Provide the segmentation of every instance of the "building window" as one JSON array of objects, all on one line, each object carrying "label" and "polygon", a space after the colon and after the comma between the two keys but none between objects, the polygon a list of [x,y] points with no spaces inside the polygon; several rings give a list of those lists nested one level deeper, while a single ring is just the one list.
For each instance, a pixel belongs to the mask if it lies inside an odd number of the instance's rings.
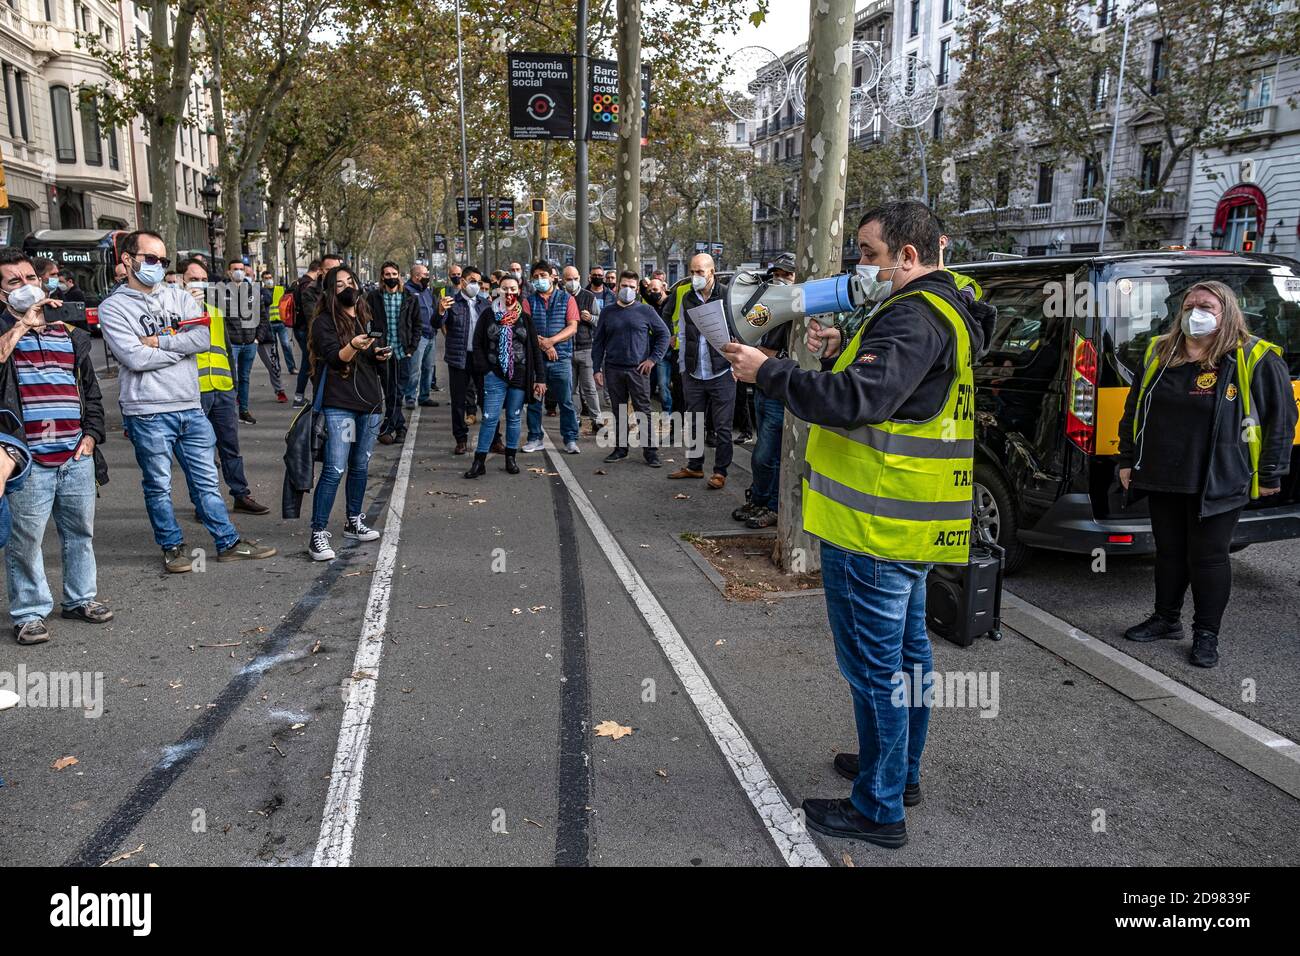
[{"label": "building window", "polygon": [[1085,157],[1082,176],[1081,189],[1081,198],[1095,198],[1100,191],[1101,179],[1099,158],[1096,155]]},{"label": "building window", "polygon": [[1154,95],[1161,92],[1161,86],[1166,74],[1166,65],[1164,57],[1164,39],[1152,40],[1151,48],[1150,92]]},{"label": "building window", "polygon": [[1110,78],[1109,69],[1094,72],[1092,79],[1092,104],[1094,109],[1104,109],[1107,103]]},{"label": "building window", "polygon": [[1046,163],[1040,163],[1039,168],[1037,194],[1037,204],[1051,204],[1053,196],[1054,170],[1053,165]]},{"label": "building window", "polygon": [[932,139],[937,142],[942,142],[943,138],[943,107],[936,107],[932,115]]},{"label": "building window", "polygon": [[102,134],[98,110],[97,100],[92,96],[84,96],[80,97],[79,108],[81,119],[83,147],[85,162],[89,165],[99,166],[103,163],[102,148]]},{"label": "building window", "polygon": [[995,206],[998,208],[1007,208],[1010,203],[1010,174],[1008,170],[1001,170],[997,173],[995,185]]},{"label": "building window", "polygon": [[1113,0],[1099,0],[1097,7],[1097,25],[1099,28],[1108,26],[1114,19],[1115,12]]},{"label": "building window", "polygon": [[958,208],[962,210],[967,210],[971,208],[972,202],[972,177],[970,173],[964,171],[959,173],[958,180]]},{"label": "building window", "polygon": [[1255,109],[1269,106],[1272,102],[1272,91],[1274,77],[1272,71],[1257,71],[1249,76],[1246,82],[1242,105],[1242,109]]},{"label": "building window", "polygon": [[907,54],[906,63],[905,93],[910,96],[914,91],[918,67],[918,53],[914,51]]},{"label": "building window", "polygon": [[1060,72],[1050,74],[1049,81],[1049,93],[1048,97],[1051,107],[1055,108],[1059,108],[1061,103],[1061,81]]},{"label": "building window", "polygon": [[26,74],[5,63],[3,73],[8,120],[8,127],[11,138],[25,142],[30,142],[26,97]]},{"label": "building window", "polygon": [[108,144],[109,165],[112,170],[120,170],[120,159],[117,129],[114,127],[109,130],[107,138]]},{"label": "building window", "polygon": [[940,41],[939,50],[937,80],[937,84],[942,87],[948,85],[949,77],[951,38],[946,38]]},{"label": "building window", "polygon": [[56,158],[60,163],[76,163],[76,153],[70,92],[66,86],[51,86],[50,91],[52,109]]},{"label": "building window", "polygon": [[942,5],[942,11],[941,22],[946,24],[953,19],[954,5],[953,0],[943,0]]},{"label": "building window", "polygon": [[1161,157],[1161,144],[1157,142],[1142,146],[1141,155],[1140,182],[1141,188],[1149,190],[1155,189],[1160,177]]},{"label": "building window", "polygon": [[921,9],[921,4],[920,0],[911,0],[910,7],[910,21],[909,36],[914,37],[918,36],[920,31]]}]

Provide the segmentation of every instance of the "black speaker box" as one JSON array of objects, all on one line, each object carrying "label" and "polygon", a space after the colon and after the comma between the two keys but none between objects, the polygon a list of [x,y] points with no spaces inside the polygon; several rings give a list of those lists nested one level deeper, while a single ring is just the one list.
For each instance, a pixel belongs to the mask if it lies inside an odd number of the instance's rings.
[{"label": "black speaker box", "polygon": [[935,565],[927,577],[926,625],[934,633],[959,646],[969,646],[979,637],[988,634],[995,640],[1001,640],[1000,612],[1003,563],[1003,551],[995,545],[982,543],[972,545],[967,565]]}]

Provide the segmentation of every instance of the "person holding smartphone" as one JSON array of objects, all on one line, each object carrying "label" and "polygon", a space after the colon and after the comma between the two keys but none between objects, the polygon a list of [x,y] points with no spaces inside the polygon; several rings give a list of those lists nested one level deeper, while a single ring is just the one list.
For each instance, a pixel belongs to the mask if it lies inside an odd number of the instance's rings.
[{"label": "person holding smartphone", "polygon": [[346,507],[345,540],[373,541],[381,534],[365,524],[363,509],[369,464],[385,406],[382,366],[393,355],[380,330],[372,325],[372,318],[356,275],[345,265],[338,265],[325,275],[322,291],[311,325],[309,358],[315,390],[327,427],[323,469],[314,488],[309,553],[313,560],[324,561],[335,558],[327,526],[337,493],[346,473]]}]

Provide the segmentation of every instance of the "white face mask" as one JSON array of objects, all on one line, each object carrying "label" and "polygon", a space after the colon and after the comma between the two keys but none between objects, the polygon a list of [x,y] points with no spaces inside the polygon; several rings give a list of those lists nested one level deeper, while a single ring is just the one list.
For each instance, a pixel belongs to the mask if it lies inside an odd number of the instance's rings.
[{"label": "white face mask", "polygon": [[[880,281],[878,277],[881,267],[874,265],[868,265],[858,264],[855,271],[861,277],[867,303],[879,303],[885,299],[891,294],[893,287],[893,280]],[[897,269],[897,265],[891,268],[891,272]]]},{"label": "white face mask", "polygon": [[7,303],[11,311],[15,314],[21,316],[46,295],[37,285],[23,284],[9,293]]},{"label": "white face mask", "polygon": [[580,291],[581,285],[580,280],[574,279],[564,281],[564,287],[567,292],[571,294],[575,294]]},{"label": "white face mask", "polygon": [[478,283],[474,282],[468,282],[465,286],[465,293],[467,297],[472,299],[478,295],[480,291],[480,287]]},{"label": "white face mask", "polygon": [[708,285],[709,281],[708,277],[696,275],[693,275],[691,279],[692,288],[698,293],[703,292]]},{"label": "white face mask", "polygon": [[1199,338],[1211,334],[1217,329],[1219,320],[1213,313],[1199,307],[1195,307],[1182,315],[1181,324],[1184,334],[1191,338]]},{"label": "white face mask", "polygon": [[624,304],[630,304],[635,301],[637,294],[637,289],[630,287],[620,287],[617,295],[618,301]]}]

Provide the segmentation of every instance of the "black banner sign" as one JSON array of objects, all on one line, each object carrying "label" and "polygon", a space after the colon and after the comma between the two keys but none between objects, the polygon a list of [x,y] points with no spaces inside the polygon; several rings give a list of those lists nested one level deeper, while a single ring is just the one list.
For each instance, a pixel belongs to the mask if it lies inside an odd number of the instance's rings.
[{"label": "black banner sign", "polygon": [[[592,59],[589,65],[589,88],[590,92],[588,134],[587,138],[596,141],[615,141],[617,137],[619,114],[619,71],[617,61]],[[643,146],[647,143],[651,80],[649,66],[642,65],[642,120],[641,133]]]},{"label": "black banner sign", "polygon": [[[469,229],[476,231],[481,231],[483,227],[483,208],[482,197],[475,196],[469,198]],[[459,230],[463,232],[466,228],[465,217],[465,201],[463,197],[457,197],[456,201],[457,211],[457,223]]]},{"label": "black banner sign", "polygon": [[539,53],[509,53],[508,58],[508,78],[510,138],[526,140],[574,139],[573,89],[574,83],[574,56]]}]

